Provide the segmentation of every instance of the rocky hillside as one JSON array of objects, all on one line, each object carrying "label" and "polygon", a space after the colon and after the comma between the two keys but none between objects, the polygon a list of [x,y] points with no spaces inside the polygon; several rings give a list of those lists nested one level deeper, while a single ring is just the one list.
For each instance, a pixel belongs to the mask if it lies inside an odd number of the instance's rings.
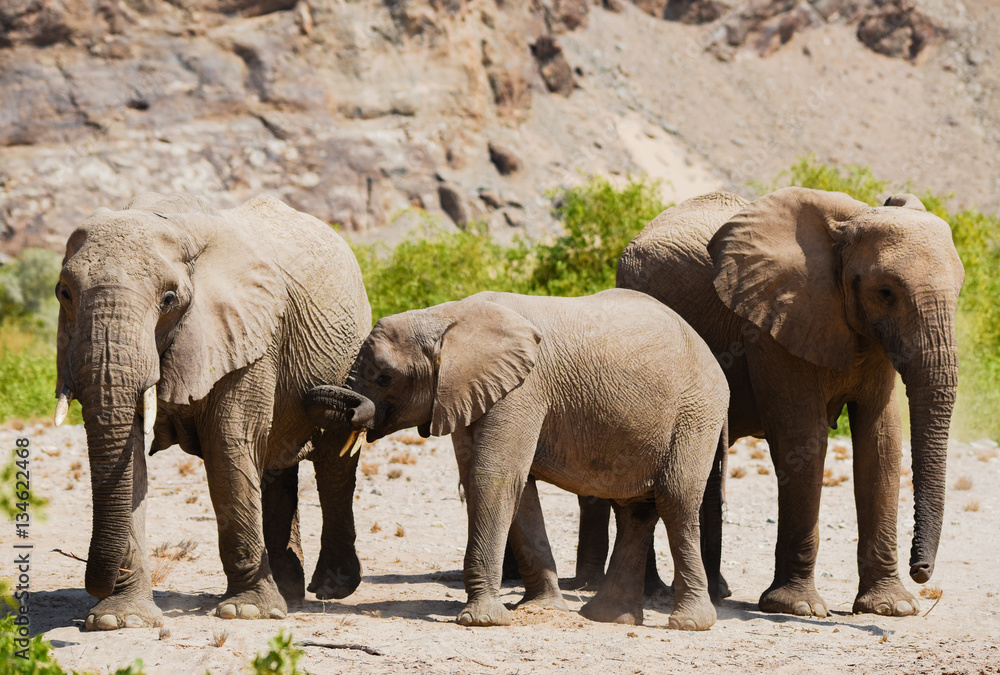
[{"label": "rocky hillside", "polygon": [[991,0],[752,0],[602,0],[137,0],[0,0],[0,252],[14,253],[27,244],[59,247],[77,222],[98,206],[119,206],[138,190],[191,191],[227,207],[266,190],[360,238],[394,240],[430,214],[449,227],[484,218],[499,237],[551,230],[551,188],[578,182],[588,174],[648,173],[664,179],[664,198],[677,199],[720,187],[745,190],[747,181],[768,181],[805,152],[836,163],[871,164],[879,175],[921,189],[955,193],[957,203],[1000,209],[1000,11]]}]

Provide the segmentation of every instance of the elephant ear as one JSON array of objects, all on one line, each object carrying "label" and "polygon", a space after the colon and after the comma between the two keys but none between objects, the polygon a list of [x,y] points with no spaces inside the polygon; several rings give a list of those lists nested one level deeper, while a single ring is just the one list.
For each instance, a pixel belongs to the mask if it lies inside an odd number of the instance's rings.
[{"label": "elephant ear", "polygon": [[436,436],[446,435],[469,425],[484,415],[498,400],[520,385],[534,367],[538,353],[541,334],[533,324],[515,311],[496,303],[479,299],[468,299],[453,304],[451,324],[445,329],[436,347],[438,367],[430,433]]},{"label": "elephant ear", "polygon": [[926,211],[926,208],[918,197],[910,193],[903,193],[890,196],[885,201],[884,206],[901,207],[922,211]]},{"label": "elephant ear", "polygon": [[250,221],[241,222],[237,209],[223,214],[183,214],[168,217],[185,230],[190,248],[187,261],[192,287],[193,299],[176,329],[172,340],[161,360],[161,377],[158,394],[160,399],[184,405],[204,398],[224,375],[247,366],[261,358],[274,341],[285,308],[287,293],[282,273],[261,230]]},{"label": "elephant ear", "polygon": [[845,223],[856,213],[869,207],[845,194],[789,187],[767,195],[753,202],[722,226],[709,242],[708,248],[714,264],[714,285],[722,301],[734,312],[768,333],[792,354],[823,367],[846,370],[854,365],[856,350],[856,337],[848,323],[840,276],[840,245]]}]

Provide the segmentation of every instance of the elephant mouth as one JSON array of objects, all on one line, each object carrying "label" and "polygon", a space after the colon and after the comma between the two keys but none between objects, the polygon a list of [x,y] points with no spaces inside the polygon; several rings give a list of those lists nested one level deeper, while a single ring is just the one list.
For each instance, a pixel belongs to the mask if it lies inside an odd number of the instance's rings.
[{"label": "elephant mouth", "polygon": [[320,385],[306,392],[304,399],[307,414],[312,422],[321,429],[336,424],[350,424],[354,430],[368,434],[368,439],[373,439],[372,431],[375,412],[375,405],[371,400],[349,389],[332,385]]}]

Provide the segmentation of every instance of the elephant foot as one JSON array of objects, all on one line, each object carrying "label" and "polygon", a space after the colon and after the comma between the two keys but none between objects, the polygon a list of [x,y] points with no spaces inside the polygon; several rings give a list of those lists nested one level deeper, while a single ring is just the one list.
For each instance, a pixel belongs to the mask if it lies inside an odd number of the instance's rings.
[{"label": "elephant foot", "polygon": [[668,627],[672,629],[685,630],[708,630],[716,621],[717,615],[714,607],[708,595],[691,597],[678,602],[669,618]]},{"label": "elephant foot", "polygon": [[361,580],[361,564],[352,546],[347,554],[342,554],[338,556],[321,551],[320,558],[308,588],[318,599],[341,599],[349,596],[357,589]]},{"label": "elephant foot", "polygon": [[816,590],[812,578],[806,581],[788,582],[784,585],[778,585],[775,581],[770,588],[763,593],[759,601],[759,609],[764,612],[789,614],[799,616],[809,616],[824,617],[828,616],[828,611],[825,603]]},{"label": "elephant foot", "polygon": [[163,625],[162,611],[157,607],[151,598],[145,599],[128,598],[113,595],[102,600],[89,611],[85,621],[85,629],[90,630],[115,630],[121,628],[136,628]]},{"label": "elephant foot", "polygon": [[292,550],[286,550],[282,555],[271,558],[270,563],[273,578],[280,593],[288,604],[300,604],[304,598],[305,588],[304,572],[301,560]]},{"label": "elephant foot", "polygon": [[556,591],[533,595],[526,594],[516,605],[516,609],[526,606],[532,606],[546,608],[550,608],[569,612],[569,608],[560,592]]},{"label": "elephant foot", "polygon": [[571,578],[563,579],[559,581],[559,588],[563,590],[596,590],[600,588],[605,578],[605,574],[603,570],[592,570],[590,571],[578,571],[577,575]]},{"label": "elephant foot", "polygon": [[217,605],[217,615],[223,619],[284,619],[287,614],[287,604],[272,581],[271,583],[263,583],[257,588],[247,590],[227,596]]},{"label": "elephant foot", "polygon": [[511,624],[510,611],[502,604],[498,598],[490,598],[473,601],[469,601],[457,618],[459,624],[465,626],[505,626]]},{"label": "elephant foot", "polygon": [[590,620],[599,622],[616,623],[631,625],[642,625],[643,621],[642,603],[630,603],[620,598],[610,599],[612,595],[599,593],[595,597],[583,606],[580,611],[581,615]]},{"label": "elephant foot", "polygon": [[871,613],[886,616],[902,616],[915,615],[919,613],[919,603],[913,595],[906,591],[899,579],[895,578],[885,579],[866,591],[860,592],[854,602],[852,613]]}]

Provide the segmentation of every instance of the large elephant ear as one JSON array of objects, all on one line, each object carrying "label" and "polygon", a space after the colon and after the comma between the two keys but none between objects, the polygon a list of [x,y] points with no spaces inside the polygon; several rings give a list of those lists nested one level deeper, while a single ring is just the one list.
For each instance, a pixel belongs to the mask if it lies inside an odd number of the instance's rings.
[{"label": "large elephant ear", "polygon": [[840,276],[840,245],[843,226],[854,214],[869,207],[845,194],[791,187],[782,189],[756,200],[722,226],[709,242],[708,248],[714,263],[714,285],[722,301],[734,312],[768,333],[792,354],[823,367],[846,370],[854,365],[856,352],[856,335],[848,324]]},{"label": "large elephant ear", "polygon": [[438,371],[430,431],[432,435],[443,436],[467,426],[481,417],[502,397],[521,384],[535,365],[541,336],[535,325],[513,310],[493,302],[473,298],[454,303],[450,311],[452,322],[442,335],[437,346]]},{"label": "large elephant ear", "polygon": [[193,298],[161,360],[161,377],[158,394],[160,399],[180,404],[201,400],[224,375],[247,366],[261,358],[272,344],[285,309],[287,293],[283,276],[261,229],[251,222],[241,222],[240,209],[221,214],[187,213],[168,217],[177,221],[191,243],[188,265],[193,291]]}]

